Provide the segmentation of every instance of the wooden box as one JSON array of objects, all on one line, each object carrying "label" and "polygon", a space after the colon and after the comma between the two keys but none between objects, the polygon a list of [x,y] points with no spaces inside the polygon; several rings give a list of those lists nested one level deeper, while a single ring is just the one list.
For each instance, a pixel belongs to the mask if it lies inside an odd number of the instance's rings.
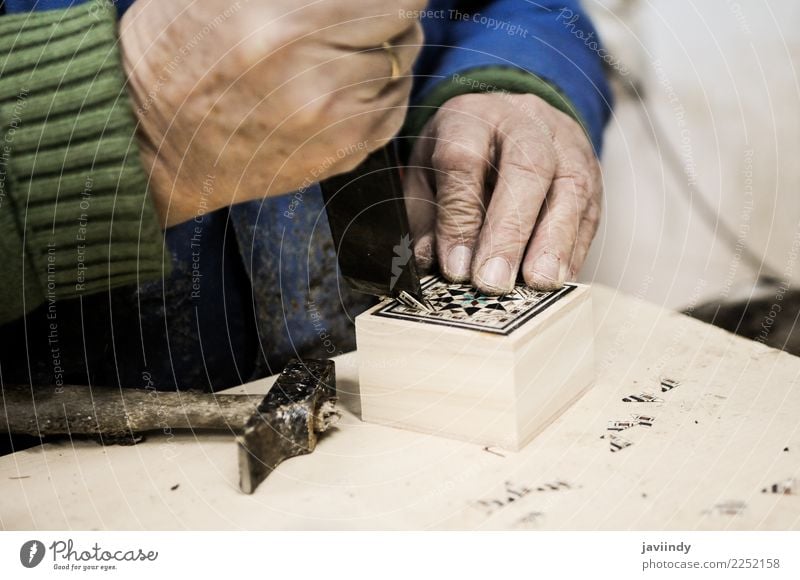
[{"label": "wooden box", "polygon": [[587,390],[594,381],[592,312],[589,286],[570,284],[555,292],[539,292],[520,286],[504,297],[487,297],[464,285],[452,284],[434,276],[423,281],[423,292],[434,312],[418,311],[395,300],[387,300],[356,318],[361,410],[364,420],[518,451]]}]

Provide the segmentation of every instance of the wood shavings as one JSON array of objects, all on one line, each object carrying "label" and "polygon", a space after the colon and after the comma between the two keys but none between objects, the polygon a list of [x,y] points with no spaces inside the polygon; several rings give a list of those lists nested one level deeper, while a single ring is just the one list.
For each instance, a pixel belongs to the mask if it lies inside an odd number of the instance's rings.
[{"label": "wood shavings", "polygon": [[661,392],[663,393],[668,392],[682,384],[678,381],[673,379],[667,378],[661,379]]},{"label": "wood shavings", "polygon": [[610,452],[614,453],[618,452],[624,449],[633,445],[633,442],[616,435],[611,435],[610,440]]},{"label": "wood shavings", "polygon": [[663,399],[649,393],[641,393],[634,395],[629,395],[623,398],[622,401],[628,403],[659,403],[664,402]]},{"label": "wood shavings", "polygon": [[775,483],[768,487],[762,489],[762,493],[785,495],[796,495],[798,490],[798,481],[794,478],[788,478],[781,482]]}]

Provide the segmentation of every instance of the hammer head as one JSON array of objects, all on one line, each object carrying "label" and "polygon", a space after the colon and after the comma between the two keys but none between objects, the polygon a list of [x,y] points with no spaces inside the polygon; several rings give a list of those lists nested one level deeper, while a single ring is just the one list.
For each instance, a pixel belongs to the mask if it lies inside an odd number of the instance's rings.
[{"label": "hammer head", "polygon": [[285,459],[314,451],[317,441],[317,434],[334,424],[341,414],[336,409],[335,368],[332,360],[301,360],[293,359],[288,364],[247,423],[242,433],[237,438],[241,491],[249,494]]}]

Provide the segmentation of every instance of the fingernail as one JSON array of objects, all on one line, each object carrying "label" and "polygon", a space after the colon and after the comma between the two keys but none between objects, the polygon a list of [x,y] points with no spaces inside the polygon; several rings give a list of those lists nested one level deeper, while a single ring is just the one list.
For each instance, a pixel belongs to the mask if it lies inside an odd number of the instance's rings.
[{"label": "fingernail", "polygon": [[469,279],[470,273],[470,268],[472,257],[472,252],[470,247],[459,245],[452,248],[448,254],[446,262],[446,272],[449,278],[453,281],[465,281]]},{"label": "fingernail", "polygon": [[550,253],[544,253],[535,263],[533,268],[534,280],[534,285],[546,289],[552,289],[562,287],[566,272],[566,264],[563,268],[557,256]]},{"label": "fingernail", "polygon": [[504,258],[498,256],[487,261],[482,268],[478,276],[482,284],[488,288],[500,291],[509,291],[512,285],[511,280],[512,273],[510,263]]}]

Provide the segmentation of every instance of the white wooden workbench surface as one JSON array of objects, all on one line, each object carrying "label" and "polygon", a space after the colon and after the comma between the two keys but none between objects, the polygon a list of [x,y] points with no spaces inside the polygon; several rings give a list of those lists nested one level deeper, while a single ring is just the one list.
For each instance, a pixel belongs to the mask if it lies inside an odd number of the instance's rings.
[{"label": "white wooden workbench surface", "polygon": [[[312,455],[288,460],[249,497],[239,492],[234,442],[228,435],[153,437],[134,447],[102,447],[92,442],[52,444],[0,458],[0,529],[350,529],[354,528],[537,529],[800,529],[800,491],[772,493],[773,483],[782,490],[800,475],[800,360],[644,302],[597,287],[594,292],[598,378],[595,388],[518,454],[364,423],[348,412],[337,430],[325,437]],[[612,454],[607,421],[629,419],[632,413],[654,416],[653,427],[638,426],[617,434],[634,444]],[[355,391],[355,354],[336,361],[340,390]],[[648,391],[664,399],[662,404],[623,403],[623,396]],[[658,382],[664,376],[682,383],[668,393],[661,393]],[[264,392],[272,381],[266,380],[246,386],[247,392]]]}]

